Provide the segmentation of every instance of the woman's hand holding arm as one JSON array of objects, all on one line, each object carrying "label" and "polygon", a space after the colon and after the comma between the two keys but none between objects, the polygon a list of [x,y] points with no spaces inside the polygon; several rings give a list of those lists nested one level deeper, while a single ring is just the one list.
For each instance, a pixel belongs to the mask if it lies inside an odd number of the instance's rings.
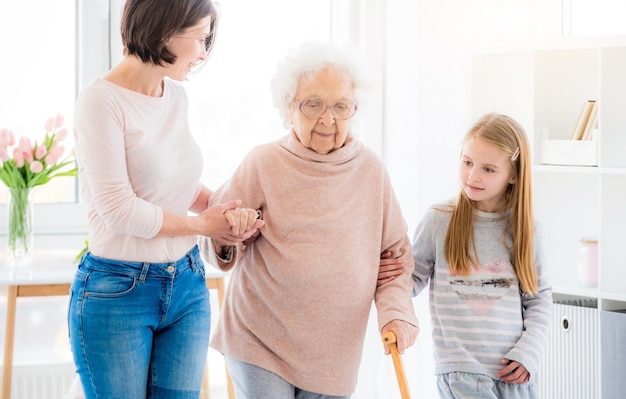
[{"label": "woman's hand holding arm", "polygon": [[[258,229],[264,225],[264,221],[257,219],[258,216],[256,210],[245,208],[239,208],[241,201],[235,200],[222,204],[218,204],[210,207],[199,216],[206,221],[207,229],[200,234],[211,237],[216,244],[229,246],[233,246],[240,242],[248,239],[256,233]],[[217,225],[217,229],[210,228],[211,224]],[[213,220],[217,218],[217,223]],[[225,227],[222,223],[226,223]],[[222,217],[215,217],[219,215]]]},{"label": "woman's hand holding arm", "polygon": [[[263,226],[264,222],[260,219],[260,215],[256,210],[244,208],[238,208],[225,211],[224,215],[232,229],[232,237],[225,237],[213,238],[210,245],[213,245],[213,251],[221,264],[231,264],[234,254],[234,245],[238,242],[243,242],[244,245],[254,242],[260,234],[259,228]],[[218,267],[223,269],[222,265]]]},{"label": "woman's hand holding arm", "polygon": [[381,258],[377,282],[377,286],[380,286],[384,284],[394,280],[398,276],[403,274],[404,268],[404,264],[400,258],[391,258],[391,252],[388,251],[381,254]]},{"label": "woman's hand holding arm", "polygon": [[[201,235],[208,236],[224,245],[234,245],[251,237],[265,223],[261,220],[251,219],[253,214],[256,219],[256,211],[247,209],[236,209],[241,205],[241,201],[237,200],[233,200],[223,204],[218,204],[207,208],[197,216],[186,216],[176,215],[166,212],[163,213],[163,219],[161,229],[157,236],[196,235]],[[229,216],[224,215],[229,210]]]}]

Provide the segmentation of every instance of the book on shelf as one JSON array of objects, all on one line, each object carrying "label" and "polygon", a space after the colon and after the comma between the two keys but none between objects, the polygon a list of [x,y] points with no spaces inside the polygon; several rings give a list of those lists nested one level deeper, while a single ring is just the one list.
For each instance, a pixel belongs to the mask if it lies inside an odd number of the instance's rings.
[{"label": "book on shelf", "polygon": [[594,109],[596,109],[596,114],[597,116],[596,101],[594,100],[587,100],[583,105],[576,124],[575,128],[570,137],[571,140],[579,140],[583,139],[584,134]]},{"label": "book on shelf", "polygon": [[581,138],[581,140],[592,140],[592,130],[598,128],[598,110],[599,106],[596,100],[595,101],[590,114],[588,121],[587,121],[585,129]]}]

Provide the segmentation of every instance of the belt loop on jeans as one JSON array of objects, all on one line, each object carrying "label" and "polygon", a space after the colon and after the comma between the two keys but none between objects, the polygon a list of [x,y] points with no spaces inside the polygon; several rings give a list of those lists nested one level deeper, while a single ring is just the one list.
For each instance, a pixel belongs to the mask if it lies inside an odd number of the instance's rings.
[{"label": "belt loop on jeans", "polygon": [[186,256],[189,260],[190,267],[195,271],[197,270],[198,266],[196,262],[196,257],[192,255],[193,254],[196,247],[194,246],[186,255]]},{"label": "belt loop on jeans", "polygon": [[143,263],[143,265],[139,280],[142,283],[144,283],[149,270],[150,264],[151,263]]}]

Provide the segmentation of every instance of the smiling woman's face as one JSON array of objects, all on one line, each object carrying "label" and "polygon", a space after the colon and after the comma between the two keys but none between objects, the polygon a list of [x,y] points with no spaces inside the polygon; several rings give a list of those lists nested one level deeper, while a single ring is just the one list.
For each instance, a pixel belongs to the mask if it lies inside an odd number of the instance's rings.
[{"label": "smiling woman's face", "polygon": [[207,59],[207,49],[206,45],[207,39],[211,34],[211,17],[208,16],[201,19],[199,23],[183,32],[170,38],[167,45],[169,50],[177,57],[176,62],[169,67],[170,71],[167,76],[175,80],[184,81],[191,71]]},{"label": "smiling woman's face", "polygon": [[[313,75],[303,77],[300,81],[295,97],[295,101],[291,102],[289,110],[289,120],[295,133],[302,145],[320,154],[327,154],[332,151],[343,146],[346,140],[351,123],[351,119],[337,120],[333,115],[330,107],[339,102],[354,102],[354,92],[352,80],[346,72],[330,68],[326,68]],[[328,107],[319,118],[310,118],[301,112],[296,101],[300,103],[308,99],[317,99]]]}]

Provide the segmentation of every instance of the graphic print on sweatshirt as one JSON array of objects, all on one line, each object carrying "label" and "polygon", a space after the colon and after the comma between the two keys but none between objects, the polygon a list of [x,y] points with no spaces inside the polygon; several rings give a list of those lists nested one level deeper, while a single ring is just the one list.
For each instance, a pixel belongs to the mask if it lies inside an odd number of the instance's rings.
[{"label": "graphic print on sweatshirt", "polygon": [[472,267],[469,276],[450,273],[449,278],[453,290],[466,305],[482,316],[488,313],[499,301],[506,293],[516,279],[514,270],[509,260],[495,259],[483,265],[478,269]]}]

